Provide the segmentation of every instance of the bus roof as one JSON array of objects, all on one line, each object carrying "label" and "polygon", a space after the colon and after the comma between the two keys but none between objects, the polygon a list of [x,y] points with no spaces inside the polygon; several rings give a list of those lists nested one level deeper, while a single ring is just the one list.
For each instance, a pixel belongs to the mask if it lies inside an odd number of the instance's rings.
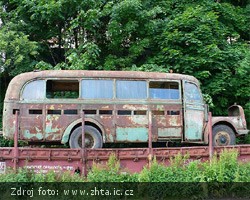
[{"label": "bus roof", "polygon": [[77,70],[47,70],[43,71],[38,71],[23,73],[14,77],[11,81],[9,85],[5,96],[5,100],[19,100],[22,87],[28,82],[32,80],[38,79],[63,78],[90,78],[112,78],[135,79],[154,79],[183,80],[187,80],[196,83],[198,86],[199,84],[198,80],[193,76],[174,73],[166,73],[152,72],[130,71],[97,71]]}]

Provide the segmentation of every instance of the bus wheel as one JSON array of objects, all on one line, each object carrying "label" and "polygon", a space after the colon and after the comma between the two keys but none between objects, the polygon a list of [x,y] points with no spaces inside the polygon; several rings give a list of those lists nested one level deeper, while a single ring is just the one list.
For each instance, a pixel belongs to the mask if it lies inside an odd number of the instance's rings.
[{"label": "bus wheel", "polygon": [[[91,126],[87,126],[87,125],[83,128],[85,128],[85,148],[102,148],[103,143],[102,141],[102,137],[99,131],[95,128]],[[81,148],[82,144],[82,128],[81,126],[77,128],[72,132],[69,142],[70,148]]]},{"label": "bus wheel", "polygon": [[234,132],[229,126],[223,125],[216,125],[213,129],[212,134],[213,132],[213,146],[220,146],[235,145],[236,140]]}]

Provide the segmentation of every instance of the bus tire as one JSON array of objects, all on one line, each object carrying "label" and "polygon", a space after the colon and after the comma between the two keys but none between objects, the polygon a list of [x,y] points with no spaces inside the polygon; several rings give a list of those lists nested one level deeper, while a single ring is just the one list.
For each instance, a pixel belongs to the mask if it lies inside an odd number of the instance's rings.
[{"label": "bus tire", "polygon": [[236,141],[235,133],[234,132],[229,126],[225,125],[218,125],[214,126],[212,131],[213,139],[213,146],[222,146],[235,145]]},{"label": "bus tire", "polygon": [[[102,148],[103,143],[101,134],[100,133],[97,129],[92,126],[85,125],[84,130],[85,128],[85,148],[93,148],[91,149],[98,148]],[[80,126],[73,131],[70,137],[69,144],[71,149],[72,148],[81,148],[82,144],[82,126]]]}]

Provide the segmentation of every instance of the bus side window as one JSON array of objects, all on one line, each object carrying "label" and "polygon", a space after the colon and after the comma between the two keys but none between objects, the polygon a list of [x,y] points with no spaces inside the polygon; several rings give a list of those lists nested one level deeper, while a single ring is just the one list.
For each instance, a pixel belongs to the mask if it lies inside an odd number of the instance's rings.
[{"label": "bus side window", "polygon": [[117,80],[116,85],[116,97],[119,99],[146,99],[147,97],[147,86],[146,81],[135,81],[121,80]]},{"label": "bus side window", "polygon": [[149,84],[149,97],[153,99],[178,99],[180,98],[179,94],[179,86],[178,82],[165,82],[151,81]]},{"label": "bus side window", "polygon": [[194,101],[192,100],[198,101],[202,101],[202,99],[199,91],[197,86],[194,84],[189,82],[185,82],[185,96],[186,100]]},{"label": "bus side window", "polygon": [[79,96],[79,82],[75,80],[47,80],[46,89],[46,97],[49,98],[78,98]]},{"label": "bus side window", "polygon": [[45,97],[45,80],[36,80],[31,82],[30,82],[24,86],[24,88],[22,94],[22,99],[25,100],[33,100],[44,99]]},{"label": "bus side window", "polygon": [[85,79],[81,81],[81,97],[87,99],[112,99],[113,97],[113,80],[89,80]]}]

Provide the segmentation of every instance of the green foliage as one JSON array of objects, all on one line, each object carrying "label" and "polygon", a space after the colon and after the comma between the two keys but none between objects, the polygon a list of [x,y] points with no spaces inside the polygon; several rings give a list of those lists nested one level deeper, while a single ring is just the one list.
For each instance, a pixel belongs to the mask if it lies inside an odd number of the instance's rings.
[{"label": "green foliage", "polygon": [[[213,111],[215,115],[225,114],[226,107],[235,102],[244,105],[248,100],[238,98],[237,94],[241,94],[243,98],[249,96],[248,90],[245,86],[250,84],[249,79],[244,77],[249,74],[249,62],[248,58],[249,46],[243,43],[237,31],[239,29],[245,31],[250,30],[246,26],[247,22],[244,15],[240,9],[228,4],[216,4],[206,3],[192,7],[187,7],[182,13],[178,13],[166,26],[164,31],[160,39],[162,62],[169,63],[175,71],[195,75],[202,83],[202,88],[204,93],[212,97],[213,102],[210,101],[210,104],[214,104]],[[237,23],[237,19],[242,23],[240,27]],[[244,75],[239,73],[239,71],[245,71]],[[231,90],[236,91],[232,94]]]},{"label": "green foliage", "polygon": [[100,50],[98,46],[94,43],[87,43],[79,47],[77,48],[79,49],[74,49],[68,52],[67,58],[69,66],[68,68],[74,70],[89,69],[93,69],[95,65],[96,66],[97,66],[99,58],[100,52]]},{"label": "green foliage", "polygon": [[106,166],[104,166],[94,163],[93,164],[91,172],[88,173],[87,180],[90,182],[135,182],[137,179],[137,174],[132,174],[125,172],[120,171],[120,163],[117,159],[113,153],[109,158],[109,159]]},{"label": "green foliage", "polygon": [[225,151],[221,154],[219,159],[217,159],[217,155],[215,155],[210,163],[207,163],[203,164],[204,170],[203,177],[205,178],[201,181],[210,182],[234,182],[237,176],[237,170],[239,169],[239,165],[237,159],[238,155],[238,151],[232,151],[230,152],[226,150],[223,150]]},{"label": "green foliage", "polygon": [[2,59],[0,59],[0,65],[5,73],[7,73],[12,76],[18,75],[19,74],[23,72],[32,70],[35,63],[34,57],[37,55],[37,43],[28,39],[28,35],[25,35],[23,32],[19,31],[11,30],[11,26],[13,26],[12,24],[10,25],[6,25],[2,28],[0,30],[0,54],[2,55]]},{"label": "green foliage", "polygon": [[[13,147],[14,145],[14,140],[5,139],[1,134],[0,137],[0,147]],[[22,141],[18,141],[18,146],[27,146],[27,142]]]},{"label": "green foliage", "polygon": [[[173,158],[170,159],[170,165],[167,167],[160,163],[159,163],[154,159],[152,164],[150,168],[145,167],[139,175],[138,180],[141,182],[236,182],[246,177],[241,177],[241,174],[245,173],[249,170],[247,165],[237,162],[238,152],[234,150],[230,151],[224,150],[225,151],[219,155],[221,156],[214,155],[211,162],[202,163],[198,161],[194,161],[190,162],[188,155],[183,156],[179,154]],[[249,180],[248,176],[245,180]]]},{"label": "green foliage", "polygon": [[8,140],[4,139],[2,135],[0,135],[0,147],[10,147],[14,146],[14,141],[12,140]]},{"label": "green foliage", "polygon": [[0,174],[0,182],[84,182],[85,180],[84,178],[77,174],[71,174],[70,172],[66,172],[56,173],[53,171],[49,171],[49,172],[45,174],[41,172],[42,173],[36,173],[33,171],[29,169],[25,168],[19,168],[16,174],[13,170],[14,169],[8,169],[6,174]]}]

